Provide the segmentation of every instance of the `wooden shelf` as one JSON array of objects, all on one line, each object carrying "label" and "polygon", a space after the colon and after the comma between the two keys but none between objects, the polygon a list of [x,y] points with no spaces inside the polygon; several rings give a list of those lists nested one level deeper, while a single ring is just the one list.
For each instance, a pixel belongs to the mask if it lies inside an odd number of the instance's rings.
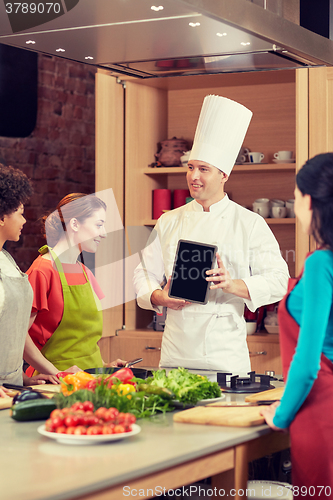
[{"label": "wooden shelf", "polygon": [[[249,164],[235,165],[232,172],[253,172],[276,171],[295,170],[295,163],[290,163],[286,164]],[[159,168],[146,168],[142,171],[146,175],[156,175],[175,174],[182,175],[187,173],[187,167],[161,167]]]},{"label": "wooden shelf", "polygon": [[[296,219],[294,218],[266,218],[265,221],[270,225],[294,225]],[[157,222],[157,220],[153,219],[148,219],[143,222],[144,227],[145,226],[150,226],[154,227]]]}]

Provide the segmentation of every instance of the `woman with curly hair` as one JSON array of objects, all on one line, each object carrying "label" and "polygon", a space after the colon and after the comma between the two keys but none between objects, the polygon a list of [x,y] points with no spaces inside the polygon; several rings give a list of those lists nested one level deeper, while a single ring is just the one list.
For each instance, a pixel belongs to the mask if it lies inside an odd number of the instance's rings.
[{"label": "woman with curly hair", "polygon": [[325,153],[308,160],[296,176],[295,201],[295,212],[304,233],[314,236],[318,248],[306,258],[303,272],[299,278],[290,281],[289,292],[281,302],[279,308],[280,341],[283,369],[286,386],[280,404],[276,403],[261,412],[272,429],[279,430],[290,428],[292,467],[292,481],[296,491],[305,499],[316,497],[317,488],[324,489],[326,496],[332,497],[333,489],[333,421],[332,417],[333,409],[333,153]]},{"label": "woman with curly hair", "polygon": [[[98,343],[102,335],[103,316],[99,300],[104,296],[92,272],[77,260],[82,251],[95,253],[101,240],[106,236],[104,225],[106,216],[106,204],[96,196],[79,193],[71,193],[61,200],[53,213],[44,218],[45,234],[48,245],[40,249],[41,254],[33,263],[27,272],[34,294],[32,309],[32,317],[34,321],[29,331],[31,337],[44,356],[54,364],[61,371],[75,365],[81,369],[98,368],[106,364],[102,359]],[[111,366],[123,366],[124,361],[116,360]]]},{"label": "woman with curly hair", "polygon": [[[25,174],[19,170],[0,164],[0,309],[0,385],[6,383],[20,385],[28,385],[42,383],[46,380],[56,383],[56,377],[49,375],[40,375],[31,379],[24,374],[22,369],[23,357],[38,367],[39,371],[55,375],[58,370],[43,357],[27,335],[29,323],[33,293],[27,277],[18,267],[12,257],[3,247],[6,241],[18,241],[26,221],[23,215],[24,209],[24,204],[32,194],[32,189],[29,181]],[[5,390],[0,386],[0,395],[5,397]]]}]

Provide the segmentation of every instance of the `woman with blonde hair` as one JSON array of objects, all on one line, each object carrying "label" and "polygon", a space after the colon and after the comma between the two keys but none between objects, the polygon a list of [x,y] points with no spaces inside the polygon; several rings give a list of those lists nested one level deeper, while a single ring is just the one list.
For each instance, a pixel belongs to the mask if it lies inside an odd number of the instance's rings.
[{"label": "woman with blonde hair", "polygon": [[[105,229],[106,205],[101,199],[94,195],[87,195],[80,193],[72,193],[62,199],[53,213],[44,219],[46,237],[48,245],[40,249],[41,254],[33,263],[27,272],[34,294],[31,317],[33,321],[29,333],[33,341],[45,357],[61,371],[65,370],[73,365],[81,369],[98,368],[104,365],[98,344],[102,334],[103,317],[99,301],[104,296],[92,272],[82,263],[78,259],[82,251],[95,253],[101,240],[106,237]],[[118,359],[113,365],[121,366],[125,363]]]}]

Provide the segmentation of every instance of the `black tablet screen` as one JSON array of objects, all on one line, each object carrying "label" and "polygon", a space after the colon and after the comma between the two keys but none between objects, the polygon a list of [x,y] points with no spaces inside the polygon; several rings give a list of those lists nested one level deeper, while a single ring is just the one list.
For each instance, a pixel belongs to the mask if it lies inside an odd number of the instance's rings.
[{"label": "black tablet screen", "polygon": [[180,298],[193,302],[204,304],[207,302],[207,297],[209,289],[210,283],[206,281],[206,271],[212,268],[215,258],[217,247],[212,245],[203,244],[185,240],[179,240],[176,255],[169,293],[169,297]]}]

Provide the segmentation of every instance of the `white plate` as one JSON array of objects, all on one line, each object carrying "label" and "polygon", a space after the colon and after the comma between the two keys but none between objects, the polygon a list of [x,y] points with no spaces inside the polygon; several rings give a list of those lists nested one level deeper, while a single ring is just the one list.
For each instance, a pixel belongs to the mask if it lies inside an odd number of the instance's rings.
[{"label": "white plate", "polygon": [[187,408],[191,408],[195,406],[203,406],[207,404],[212,403],[218,402],[224,399],[225,397],[226,396],[222,394],[220,397],[216,398],[204,399],[200,400],[195,404],[197,405],[185,404],[185,405],[177,400],[173,400],[172,402],[176,408],[187,409]]},{"label": "white plate", "polygon": [[277,164],[293,163],[295,163],[295,160],[293,159],[281,160],[277,159],[273,159],[273,162]]},{"label": "white plate", "polygon": [[85,445],[98,444],[108,442],[121,440],[138,434],[141,430],[140,426],[136,424],[132,424],[132,431],[123,433],[115,434],[90,436],[84,435],[74,435],[51,432],[45,430],[45,424],[38,427],[37,431],[42,435],[55,440],[63,444]]}]

